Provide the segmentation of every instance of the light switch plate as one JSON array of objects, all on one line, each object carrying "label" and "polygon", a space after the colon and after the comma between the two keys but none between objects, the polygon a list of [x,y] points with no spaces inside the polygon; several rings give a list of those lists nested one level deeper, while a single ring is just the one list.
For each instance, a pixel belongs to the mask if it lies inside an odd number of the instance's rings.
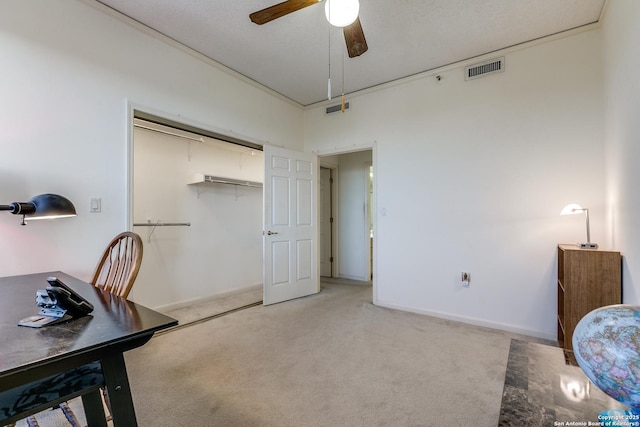
[{"label": "light switch plate", "polygon": [[93,213],[100,213],[101,211],[101,198],[91,198],[90,201],[90,212]]}]

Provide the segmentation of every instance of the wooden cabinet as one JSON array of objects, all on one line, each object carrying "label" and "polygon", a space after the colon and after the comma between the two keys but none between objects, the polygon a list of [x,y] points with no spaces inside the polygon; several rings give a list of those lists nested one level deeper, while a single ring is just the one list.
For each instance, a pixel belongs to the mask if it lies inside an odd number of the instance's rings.
[{"label": "wooden cabinet", "polygon": [[581,249],[574,245],[560,244],[558,248],[558,279],[557,283],[558,301],[558,341],[560,346],[572,351],[572,337],[574,329],[581,318],[594,309],[599,307],[621,303],[622,299],[621,274],[621,252],[609,251],[597,249]]}]

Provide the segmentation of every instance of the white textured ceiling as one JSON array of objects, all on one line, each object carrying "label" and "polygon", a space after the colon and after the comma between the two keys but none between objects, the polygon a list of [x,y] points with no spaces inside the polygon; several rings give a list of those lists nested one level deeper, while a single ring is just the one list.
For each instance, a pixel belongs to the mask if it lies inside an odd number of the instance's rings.
[{"label": "white textured ceiling", "polygon": [[330,61],[333,97],[343,92],[348,93],[472,58],[498,50],[596,22],[600,19],[606,0],[360,0],[360,18],[369,50],[359,57],[351,58],[347,56],[341,29],[330,27],[324,18],[324,4],[313,5],[263,25],[256,25],[250,21],[248,14],[281,2],[274,0],[97,0],[102,3],[232,69],[302,105],[309,105],[327,99],[327,82]]}]

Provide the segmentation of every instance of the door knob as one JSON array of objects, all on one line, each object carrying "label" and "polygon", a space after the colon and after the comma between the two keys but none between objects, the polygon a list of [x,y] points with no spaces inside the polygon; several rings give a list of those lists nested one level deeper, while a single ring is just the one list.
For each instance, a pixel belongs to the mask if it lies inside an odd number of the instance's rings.
[{"label": "door knob", "polygon": [[267,234],[268,235],[276,235],[279,233],[277,232],[268,231]]}]

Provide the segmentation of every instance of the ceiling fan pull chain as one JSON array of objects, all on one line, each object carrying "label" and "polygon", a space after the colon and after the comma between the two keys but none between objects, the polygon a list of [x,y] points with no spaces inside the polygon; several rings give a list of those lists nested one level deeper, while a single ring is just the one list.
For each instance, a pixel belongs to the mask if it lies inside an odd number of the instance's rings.
[{"label": "ceiling fan pull chain", "polygon": [[343,51],[342,58],[342,86],[341,107],[341,112],[344,113],[345,111],[345,98],[344,94],[345,90],[345,66],[344,57],[344,53]]},{"label": "ceiling fan pull chain", "polygon": [[332,100],[331,90],[331,25],[328,25],[328,78],[328,96],[327,94],[328,100]]}]

